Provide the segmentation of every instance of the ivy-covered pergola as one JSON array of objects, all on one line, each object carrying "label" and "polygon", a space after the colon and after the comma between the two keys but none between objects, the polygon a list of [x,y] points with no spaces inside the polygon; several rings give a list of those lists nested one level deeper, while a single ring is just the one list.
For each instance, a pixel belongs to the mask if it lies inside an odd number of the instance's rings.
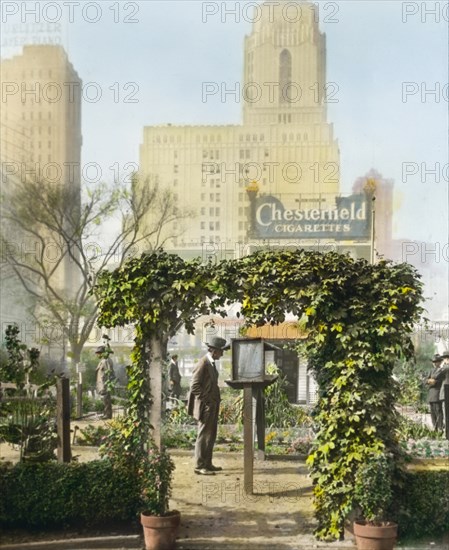
[{"label": "ivy-covered pergola", "polygon": [[345,519],[353,508],[355,474],[360,464],[377,453],[387,453],[398,461],[400,455],[396,431],[398,418],[394,406],[397,388],[391,374],[396,359],[413,357],[412,332],[421,315],[422,285],[417,271],[407,263],[395,264],[382,260],[375,264],[331,252],[296,251],[261,251],[241,259],[203,265],[200,260],[184,261],[179,257],[160,251],[132,259],[115,271],[102,273],[95,290],[100,310],[99,324],[110,327],[133,323],[136,327],[136,338],[129,375],[129,439],[139,443],[147,439],[156,408],[152,405],[160,391],[161,360],[165,356],[168,339],[183,326],[191,333],[198,315],[217,313],[225,316],[227,306],[236,302],[241,303],[241,313],[247,326],[281,323],[289,313],[297,316],[302,329],[308,332],[308,340],[298,342],[298,351],[305,353],[319,386],[319,399],[315,409],[317,432],[315,446],[307,461],[314,484],[314,504],[317,522],[316,537],[329,540],[341,537]]}]

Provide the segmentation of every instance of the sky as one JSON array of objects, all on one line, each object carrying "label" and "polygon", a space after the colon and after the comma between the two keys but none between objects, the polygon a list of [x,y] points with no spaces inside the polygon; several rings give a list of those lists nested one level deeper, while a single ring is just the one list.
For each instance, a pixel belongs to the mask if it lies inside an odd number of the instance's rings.
[{"label": "sky", "polygon": [[[223,103],[218,95],[202,100],[203,83],[214,82],[232,88],[242,80],[244,38],[250,31],[257,14],[253,2],[150,1],[120,2],[107,0],[95,2],[74,1],[2,2],[2,56],[7,57],[21,50],[15,44],[36,36],[60,39],[84,84],[82,109],[83,165],[93,162],[100,166],[104,180],[112,181],[118,165],[122,174],[130,173],[138,164],[144,125],[163,124],[237,124],[241,122],[242,101],[230,96]],[[341,191],[349,192],[355,179],[374,168],[386,178],[394,179],[395,193],[394,237],[433,243],[440,248],[440,261],[449,265],[448,230],[449,209],[448,108],[448,2],[424,2],[350,0],[320,3],[320,28],[327,36],[327,80],[336,91],[333,103],[328,103],[328,120],[333,123],[341,154]],[[37,9],[36,15],[25,10]]]}]

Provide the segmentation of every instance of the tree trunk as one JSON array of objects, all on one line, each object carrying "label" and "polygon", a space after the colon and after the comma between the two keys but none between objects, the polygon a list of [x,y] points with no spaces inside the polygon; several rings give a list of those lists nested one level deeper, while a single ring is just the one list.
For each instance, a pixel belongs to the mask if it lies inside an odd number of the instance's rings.
[{"label": "tree trunk", "polygon": [[149,378],[152,402],[149,414],[149,420],[152,427],[151,432],[151,436],[153,441],[160,450],[161,447],[161,436],[162,402],[162,373],[163,359],[165,355],[163,347],[163,342],[161,338],[153,334],[150,338]]}]

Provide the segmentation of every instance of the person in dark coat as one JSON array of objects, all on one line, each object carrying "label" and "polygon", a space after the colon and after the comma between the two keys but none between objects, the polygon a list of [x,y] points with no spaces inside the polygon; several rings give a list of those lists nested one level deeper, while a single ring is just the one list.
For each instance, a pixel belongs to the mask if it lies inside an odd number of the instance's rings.
[{"label": "person in dark coat", "polygon": [[427,384],[429,388],[428,397],[428,401],[430,405],[430,409],[432,424],[435,431],[443,431],[444,424],[443,421],[443,401],[441,398],[440,394],[443,382],[449,369],[449,364],[442,365],[442,361],[447,357],[449,358],[449,352],[445,352],[443,355],[435,354],[432,359],[433,367],[428,376],[427,380]]},{"label": "person in dark coat", "polygon": [[214,466],[212,462],[213,448],[216,440],[220,400],[220,392],[218,384],[218,372],[214,362],[222,357],[224,351],[230,347],[223,338],[213,336],[207,344],[208,352],[198,363],[193,372],[188,401],[188,413],[198,421],[198,430],[195,448],[195,473],[201,475],[213,475],[218,471],[222,471],[221,467]]},{"label": "person in dark coat", "polygon": [[169,386],[170,396],[179,399],[181,392],[181,376],[178,365],[178,354],[172,354],[168,372]]}]

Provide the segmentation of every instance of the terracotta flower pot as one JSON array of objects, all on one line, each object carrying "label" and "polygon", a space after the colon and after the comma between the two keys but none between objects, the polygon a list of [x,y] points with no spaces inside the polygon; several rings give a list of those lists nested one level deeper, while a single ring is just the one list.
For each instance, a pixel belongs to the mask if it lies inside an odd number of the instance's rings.
[{"label": "terracotta flower pot", "polygon": [[394,521],[381,526],[371,525],[363,521],[355,521],[353,525],[356,542],[358,550],[393,550],[397,536],[398,525]]},{"label": "terracotta flower pot", "polygon": [[163,516],[156,516],[141,514],[141,523],[143,527],[146,550],[172,550],[175,546],[177,533],[179,528],[181,515],[179,511],[174,510]]}]

